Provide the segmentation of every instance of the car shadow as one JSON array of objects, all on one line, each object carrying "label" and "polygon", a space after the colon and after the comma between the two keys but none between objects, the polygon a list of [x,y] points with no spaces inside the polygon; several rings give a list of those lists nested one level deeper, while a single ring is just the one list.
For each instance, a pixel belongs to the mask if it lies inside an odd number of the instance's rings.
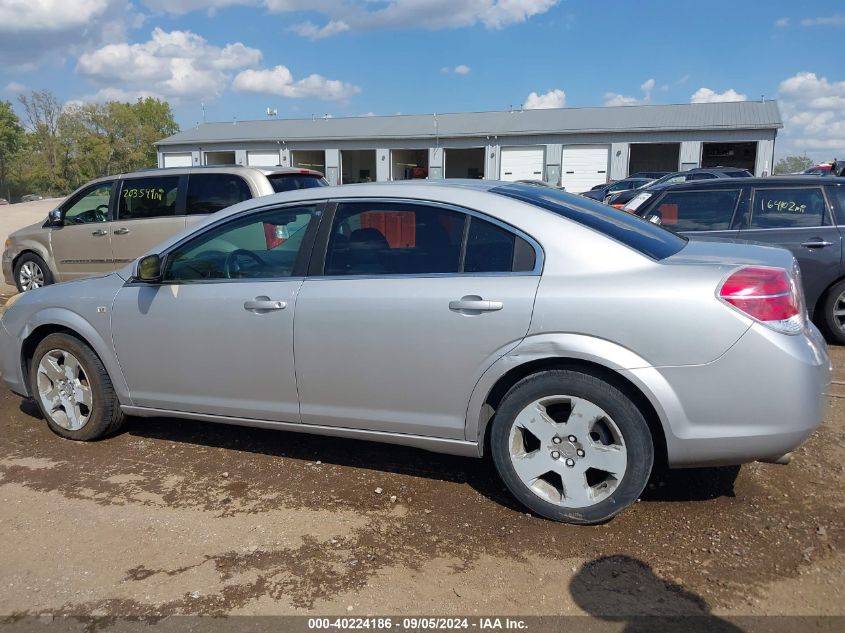
[{"label": "car shadow", "polygon": [[[293,432],[196,421],[177,418],[130,418],[117,434],[231,450],[310,462],[319,460],[323,463],[351,467],[467,485],[486,498],[518,512],[526,512],[525,508],[510,494],[501,482],[490,459],[477,459],[441,454],[405,446]],[[734,483],[739,472],[739,466],[728,467],[672,470],[656,469],[641,496],[643,502],[680,502],[712,499],[725,496],[734,497]],[[30,399],[22,399],[20,406],[21,412],[32,418],[43,419],[36,403]]]}]

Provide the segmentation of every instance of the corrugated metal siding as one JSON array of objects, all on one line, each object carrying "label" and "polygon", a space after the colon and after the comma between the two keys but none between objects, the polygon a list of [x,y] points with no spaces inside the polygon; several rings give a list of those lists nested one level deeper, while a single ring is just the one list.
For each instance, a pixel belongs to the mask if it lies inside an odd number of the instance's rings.
[{"label": "corrugated metal siding", "polygon": [[316,119],[249,121],[233,123],[207,123],[159,141],[159,145],[186,144],[199,144],[207,142],[245,142],[263,140],[329,140],[419,138],[482,136],[500,136],[631,131],[707,130],[726,129],[777,129],[783,127],[777,101],[583,108],[495,112]]}]

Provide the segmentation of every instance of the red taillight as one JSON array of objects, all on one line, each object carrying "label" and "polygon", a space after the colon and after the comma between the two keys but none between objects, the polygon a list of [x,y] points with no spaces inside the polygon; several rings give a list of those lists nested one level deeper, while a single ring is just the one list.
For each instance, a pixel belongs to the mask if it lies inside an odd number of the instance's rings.
[{"label": "red taillight", "polygon": [[778,268],[756,267],[743,267],[732,274],[723,282],[718,294],[720,298],[751,317],[764,322],[785,321],[801,314],[802,308],[800,296],[796,286],[786,271]]}]

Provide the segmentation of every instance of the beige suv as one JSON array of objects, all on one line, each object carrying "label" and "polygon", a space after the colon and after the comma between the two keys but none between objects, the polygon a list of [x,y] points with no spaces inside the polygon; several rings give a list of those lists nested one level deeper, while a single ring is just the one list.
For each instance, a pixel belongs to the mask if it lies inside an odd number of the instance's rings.
[{"label": "beige suv", "polygon": [[24,291],[50,284],[114,270],[139,257],[161,241],[195,222],[198,216],[209,214],[248,199],[284,191],[328,185],[320,172],[282,167],[268,168],[226,166],[212,167],[158,169],[102,178],[85,185],[72,194],[41,223],[26,227],[8,236],[2,258],[2,268],[6,282]]}]

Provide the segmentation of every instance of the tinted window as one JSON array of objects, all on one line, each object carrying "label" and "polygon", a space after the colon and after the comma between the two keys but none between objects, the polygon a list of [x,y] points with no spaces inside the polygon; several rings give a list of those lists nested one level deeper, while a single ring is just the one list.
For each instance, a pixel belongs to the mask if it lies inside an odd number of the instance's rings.
[{"label": "tinted window", "polygon": [[752,177],[752,174],[748,171],[727,171],[729,172],[724,172],[727,176],[732,178],[743,177]]},{"label": "tinted window", "polygon": [[697,180],[714,179],[718,177],[711,173],[703,172],[695,172],[697,173],[692,173],[687,176],[686,180]]},{"label": "tinted window", "polygon": [[160,176],[127,180],[123,182],[118,209],[118,219],[124,220],[173,216],[176,214],[176,204],[179,180],[179,176]]},{"label": "tinted window", "polygon": [[82,224],[97,222],[106,222],[109,218],[109,205],[113,182],[97,184],[83,192],[64,209],[63,220],[65,225]]},{"label": "tinted window", "polygon": [[268,178],[275,192],[280,192],[319,187],[328,186],[328,182],[321,176],[305,174],[278,174],[274,175],[269,175]]},{"label": "tinted window", "polygon": [[517,184],[510,184],[492,189],[490,191],[540,207],[595,230],[648,256],[659,260],[670,256],[680,251],[685,245],[687,240],[662,227],[646,221],[639,217],[586,198],[551,189],[540,189]]},{"label": "tinted window", "polygon": [[459,272],[461,246],[466,215],[454,211],[421,205],[349,203],[339,205],[332,228],[326,258],[325,275],[359,275],[453,273]]},{"label": "tinted window", "polygon": [[828,190],[829,195],[836,201],[836,212],[838,219],[837,224],[841,225],[845,223],[845,186],[841,185],[839,186],[829,187]]},{"label": "tinted window", "polygon": [[281,209],[251,215],[211,229],[170,253],[167,258],[163,279],[171,281],[210,279],[265,278],[291,277],[308,228],[314,222],[316,206],[310,205],[301,207]]},{"label": "tinted window", "polygon": [[659,217],[663,226],[678,231],[691,231],[724,230],[729,229],[739,196],[740,190],[713,190],[709,191],[690,191],[668,192],[659,200],[656,207],[644,213],[646,217],[654,215]]},{"label": "tinted window", "polygon": [[208,173],[204,174],[196,174],[189,176],[186,205],[186,214],[206,214],[215,212],[242,201],[250,199],[251,195],[248,185],[243,179],[236,175],[217,173]]},{"label": "tinted window", "polygon": [[533,270],[535,263],[535,251],[525,240],[509,231],[492,223],[476,217],[471,217],[466,246],[464,261],[463,272],[496,272],[529,271]]},{"label": "tinted window", "polygon": [[780,188],[776,189],[759,189],[755,191],[751,215],[750,228],[785,228],[822,226],[825,222],[825,201],[821,188]]}]

